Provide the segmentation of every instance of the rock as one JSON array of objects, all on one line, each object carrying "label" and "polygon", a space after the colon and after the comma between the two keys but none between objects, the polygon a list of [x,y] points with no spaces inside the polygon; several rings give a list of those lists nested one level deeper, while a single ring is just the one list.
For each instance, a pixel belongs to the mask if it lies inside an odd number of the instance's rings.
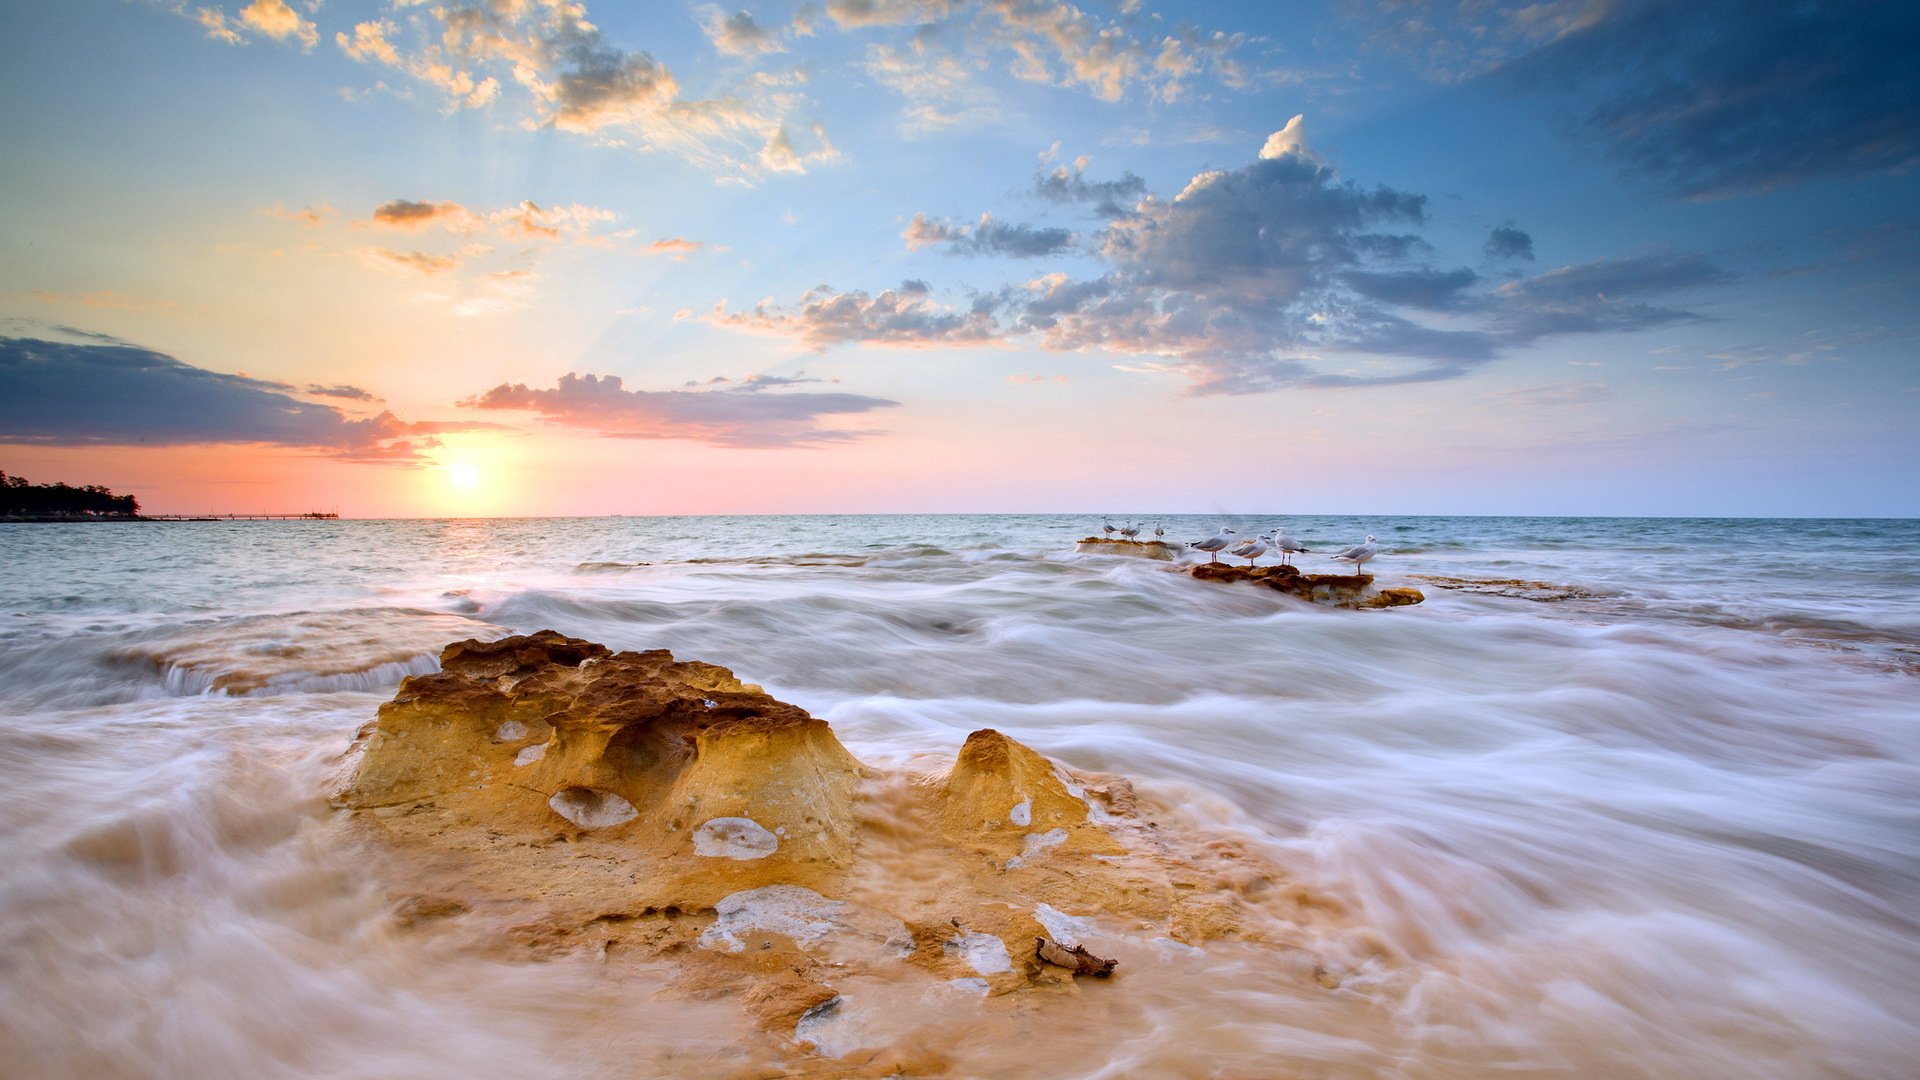
[{"label": "rock", "polygon": [[1177,825],[1174,808],[1153,806],[1120,776],[1077,776],[996,729],[973,731],[944,775],[870,769],[853,759],[824,722],[711,664],[677,661],[666,651],[622,652],[548,632],[446,647],[440,672],[410,678],[360,733],[336,801],[375,833],[391,893],[418,898],[395,909],[406,931],[469,936],[474,949],[545,956],[594,950],[607,961],[674,962],[682,994],[733,998],[768,1034],[774,1054],[850,1046],[852,1020],[827,1016],[846,985],[882,995],[1072,993],[1075,974],[1108,974],[1115,964],[1084,951],[1090,943],[1107,955],[1233,938],[1249,947],[1309,954],[1344,910],[1284,881],[1279,869],[1229,838]]},{"label": "rock", "polygon": [[949,839],[1020,861],[1054,850],[1118,855],[1121,850],[1107,833],[1089,824],[1090,805],[1083,795],[1070,791],[1051,761],[995,730],[985,729],[970,733],[941,790],[940,826]]},{"label": "rock", "polygon": [[618,904],[710,906],[724,896],[770,882],[817,885],[850,862],[854,837],[853,792],[864,771],[822,722],[709,664],[676,662],[666,650],[614,653],[603,646],[547,632],[488,643],[465,640],[443,650],[441,672],[407,679],[364,736],[358,765],[338,798],[347,807],[385,812],[403,832],[414,806],[431,806],[431,827],[459,832],[589,833],[649,861],[641,889],[622,888]]},{"label": "rock", "polygon": [[1333,575],[1304,574],[1293,565],[1242,566],[1210,562],[1193,565],[1188,571],[1197,580],[1217,582],[1250,582],[1308,601],[1342,608],[1381,608],[1421,603],[1425,597],[1418,589],[1409,588],[1371,589],[1375,578],[1369,574]]},{"label": "rock", "polygon": [[1076,543],[1076,551],[1082,553],[1120,555],[1166,561],[1172,561],[1182,550],[1178,545],[1160,541],[1143,541],[1089,536]]}]

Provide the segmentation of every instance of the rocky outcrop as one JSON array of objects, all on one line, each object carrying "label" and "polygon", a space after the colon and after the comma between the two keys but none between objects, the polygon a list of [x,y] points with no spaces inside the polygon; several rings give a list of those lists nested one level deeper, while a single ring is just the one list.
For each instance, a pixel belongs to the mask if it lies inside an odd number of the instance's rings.
[{"label": "rocky outcrop", "polygon": [[1068,993],[1081,974],[1125,980],[1130,959],[1227,938],[1255,948],[1299,951],[1340,917],[1341,905],[1287,884],[1279,870],[1232,839],[1160,820],[1171,809],[1144,807],[1125,778],[1073,773],[995,729],[972,732],[945,773],[872,769],[853,759],[824,722],[711,664],[676,660],[666,651],[626,652],[549,632],[446,647],[440,672],[410,678],[360,733],[336,801],[370,827],[395,904],[396,925],[424,933],[469,935],[474,947],[676,960],[685,994],[730,997],[782,1046],[819,1049],[886,1044],[882,1035],[858,1029],[864,1006],[844,1004],[845,986],[872,995]]},{"label": "rocky outcrop", "polygon": [[1312,602],[1343,608],[1380,608],[1420,604],[1425,596],[1417,589],[1406,587],[1373,589],[1374,577],[1369,574],[1335,575],[1306,574],[1291,565],[1245,566],[1209,562],[1194,565],[1188,570],[1197,580],[1228,583],[1248,582]]},{"label": "rocky outcrop", "polygon": [[360,761],[338,800],[347,807],[380,812],[429,806],[441,836],[460,844],[461,830],[481,830],[470,842],[483,849],[501,831],[586,837],[647,861],[648,872],[635,889],[622,889],[622,904],[708,906],[731,893],[771,879],[815,886],[851,863],[853,793],[864,771],[823,722],[710,664],[675,661],[666,650],[615,654],[603,646],[545,631],[488,643],[467,640],[445,648],[438,673],[409,678],[363,734]]},{"label": "rocky outcrop", "polygon": [[1090,536],[1076,542],[1076,551],[1084,553],[1121,555],[1167,561],[1173,560],[1182,550],[1178,545],[1161,541],[1144,541]]}]

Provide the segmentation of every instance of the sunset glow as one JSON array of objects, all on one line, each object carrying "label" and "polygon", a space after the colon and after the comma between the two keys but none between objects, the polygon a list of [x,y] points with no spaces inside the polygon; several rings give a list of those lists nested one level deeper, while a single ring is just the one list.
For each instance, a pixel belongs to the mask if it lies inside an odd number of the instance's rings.
[{"label": "sunset glow", "polygon": [[[1231,509],[1275,502],[1321,511],[1814,514],[1920,512],[1910,473],[1920,455],[1910,234],[1920,191],[1913,80],[1870,15],[1777,6],[1724,19],[1717,5],[1468,8],[1402,25],[1364,5],[777,4],[736,13],[702,5],[158,4],[11,5],[1,18],[7,171],[0,206],[0,455],[9,471],[127,489],[153,511],[336,509],[349,516],[773,511]],[[1829,40],[1848,65],[1792,65],[1762,76],[1725,59]],[[510,463],[451,448],[512,445]]]}]

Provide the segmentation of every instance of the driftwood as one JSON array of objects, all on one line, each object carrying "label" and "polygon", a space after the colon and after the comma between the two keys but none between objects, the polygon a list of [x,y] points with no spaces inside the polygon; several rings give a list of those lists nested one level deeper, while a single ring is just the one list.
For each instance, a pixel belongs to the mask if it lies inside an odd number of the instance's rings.
[{"label": "driftwood", "polygon": [[1099,958],[1081,946],[1065,947],[1043,937],[1037,937],[1035,953],[1037,959],[1043,962],[1071,969],[1076,976],[1084,974],[1100,978],[1109,978],[1118,960]]}]

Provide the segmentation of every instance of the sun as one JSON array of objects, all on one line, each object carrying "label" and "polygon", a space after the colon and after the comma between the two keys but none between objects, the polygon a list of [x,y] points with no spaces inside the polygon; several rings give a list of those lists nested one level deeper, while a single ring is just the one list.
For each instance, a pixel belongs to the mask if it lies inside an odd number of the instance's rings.
[{"label": "sun", "polygon": [[481,473],[477,467],[467,462],[456,462],[446,465],[446,474],[449,484],[457,490],[465,492],[477,489],[481,482]]}]

